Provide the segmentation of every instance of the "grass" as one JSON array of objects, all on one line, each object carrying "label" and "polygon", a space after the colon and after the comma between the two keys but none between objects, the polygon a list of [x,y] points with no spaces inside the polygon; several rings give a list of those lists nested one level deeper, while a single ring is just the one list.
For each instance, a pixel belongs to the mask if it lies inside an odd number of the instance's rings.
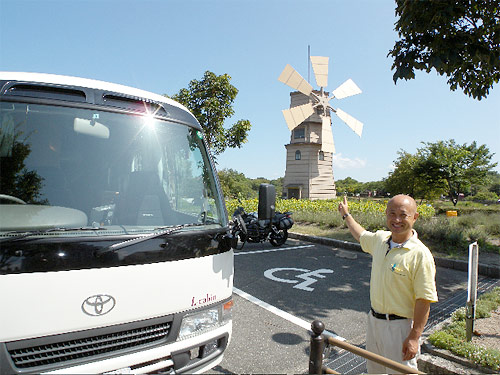
[{"label": "grass", "polygon": [[333,228],[327,227],[320,225],[305,225],[298,223],[293,225],[292,231],[303,234],[321,237],[331,238],[339,240],[352,242],[353,238],[349,231],[341,228]]},{"label": "grass", "polygon": [[[451,351],[455,354],[468,359],[474,363],[483,366],[489,367],[496,371],[500,370],[500,351],[495,349],[482,347],[472,342],[466,342],[465,306],[453,312],[451,320],[452,322],[442,329],[433,333],[429,337],[429,341],[434,345],[439,348]],[[485,318],[491,316],[491,312],[497,309],[500,305],[500,288],[498,287],[491,292],[485,294],[479,297],[476,306],[476,319]]]},{"label": "grass", "polygon": [[[474,211],[455,217],[448,217],[444,214],[427,217],[420,217],[415,224],[415,229],[418,233],[420,238],[430,249],[435,254],[439,253],[458,258],[467,256],[468,244],[477,241],[482,252],[500,254],[500,248],[498,240],[500,236],[500,211],[493,212],[488,209],[482,209],[481,205],[474,204]],[[348,241],[354,241],[340,216],[336,210],[324,211],[300,210],[293,213],[293,217],[296,223],[292,229],[299,233],[308,234]],[[386,228],[386,221],[384,212],[363,212],[353,212],[355,219],[367,230],[374,231]],[[474,202],[463,202],[469,206]],[[457,206],[461,207],[462,201]]]},{"label": "grass", "polygon": [[450,210],[458,212],[459,216],[466,215],[477,212],[490,213],[500,213],[500,204],[497,203],[487,204],[469,201],[459,201],[455,207],[450,201],[444,201],[438,200],[433,203],[437,215],[444,214]]}]

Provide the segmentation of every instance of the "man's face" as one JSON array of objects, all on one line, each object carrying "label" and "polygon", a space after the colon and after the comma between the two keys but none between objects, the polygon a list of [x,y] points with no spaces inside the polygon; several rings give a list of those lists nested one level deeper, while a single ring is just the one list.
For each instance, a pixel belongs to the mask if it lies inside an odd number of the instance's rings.
[{"label": "man's face", "polygon": [[386,211],[387,226],[393,235],[393,240],[397,242],[402,240],[403,242],[411,236],[413,226],[418,216],[415,203],[410,198],[403,196],[396,196],[390,200],[387,206]]}]

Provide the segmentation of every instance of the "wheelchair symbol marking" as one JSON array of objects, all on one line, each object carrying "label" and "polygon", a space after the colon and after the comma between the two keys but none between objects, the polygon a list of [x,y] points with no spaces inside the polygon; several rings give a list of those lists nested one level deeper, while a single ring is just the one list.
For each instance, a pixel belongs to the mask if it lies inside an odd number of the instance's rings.
[{"label": "wheelchair symbol marking", "polygon": [[[269,279],[275,281],[284,283],[295,284],[293,288],[311,292],[315,289],[310,287],[310,285],[318,281],[316,278],[325,278],[326,276],[322,274],[330,274],[334,271],[330,269],[320,269],[312,271],[306,269],[296,268],[274,268],[268,270],[264,272],[264,276]],[[296,275],[296,278],[302,279],[303,281],[299,283],[299,280],[288,279],[282,278],[276,276],[274,274],[282,271],[288,271],[301,272],[301,274]]]}]

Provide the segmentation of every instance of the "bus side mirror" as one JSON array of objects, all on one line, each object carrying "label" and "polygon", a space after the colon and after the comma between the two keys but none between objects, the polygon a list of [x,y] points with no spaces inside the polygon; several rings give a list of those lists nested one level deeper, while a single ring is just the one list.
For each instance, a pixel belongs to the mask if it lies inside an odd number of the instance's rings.
[{"label": "bus side mirror", "polygon": [[260,220],[271,220],[275,213],[275,207],[276,195],[275,186],[271,184],[261,184],[259,188],[258,218]]}]

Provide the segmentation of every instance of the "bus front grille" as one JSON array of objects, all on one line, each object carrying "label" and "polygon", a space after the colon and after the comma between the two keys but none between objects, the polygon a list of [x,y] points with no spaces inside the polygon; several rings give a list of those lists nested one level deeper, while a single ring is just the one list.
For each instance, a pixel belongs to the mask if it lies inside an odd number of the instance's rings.
[{"label": "bus front grille", "polygon": [[[119,351],[136,348],[143,345],[161,342],[165,342],[170,331],[171,326],[171,322],[164,322],[162,323],[109,333],[77,338],[68,340],[56,341],[50,343],[23,347],[19,347],[19,341],[15,348],[11,348],[7,345],[10,356],[14,364],[17,368],[24,369],[42,366],[44,367],[63,366],[69,362],[76,363],[83,361],[87,361],[93,357],[110,355]],[[34,340],[26,340],[27,343]]]}]

